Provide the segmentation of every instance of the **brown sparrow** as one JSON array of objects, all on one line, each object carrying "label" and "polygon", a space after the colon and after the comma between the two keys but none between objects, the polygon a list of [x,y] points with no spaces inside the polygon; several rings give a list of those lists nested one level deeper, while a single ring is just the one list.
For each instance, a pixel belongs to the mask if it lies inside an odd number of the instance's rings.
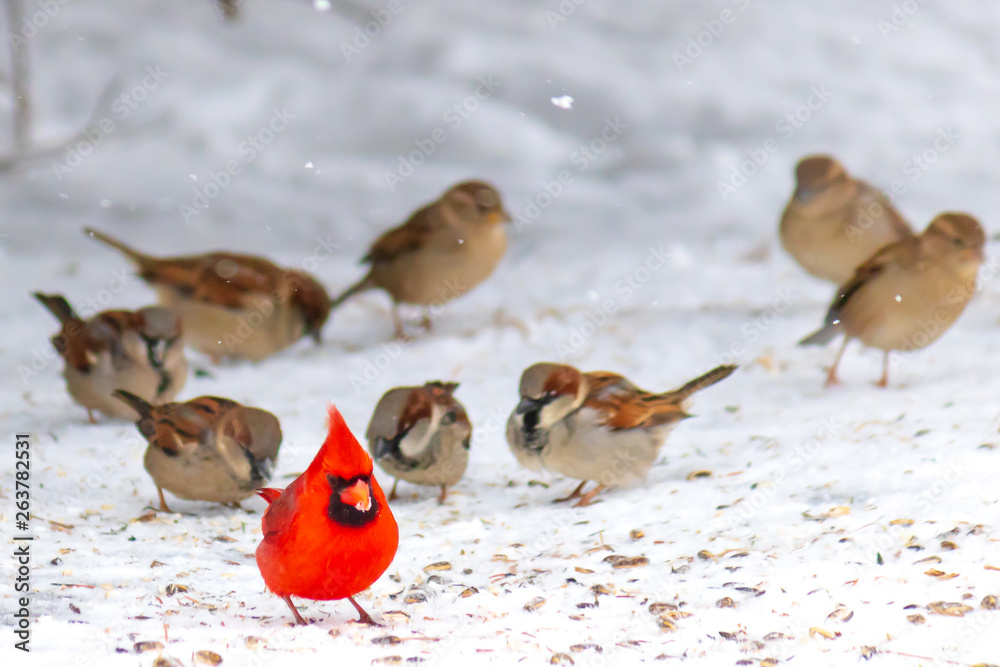
[{"label": "brown sparrow", "polygon": [[246,358],[256,362],[287,348],[305,335],[311,335],[319,344],[321,330],[330,313],[330,299],[321,284],[303,271],[283,269],[263,258],[224,252],[179,257],[159,258],[143,254],[100,232],[87,228],[86,234],[120,251],[136,264],[139,276],[157,290],[161,304],[177,313],[184,322],[187,343],[218,362],[224,357]]},{"label": "brown sparrow", "polygon": [[[537,471],[543,468],[582,481],[571,495],[556,502],[580,498],[576,506],[586,506],[603,488],[623,486],[642,480],[655,462],[669,432],[677,422],[690,416],[685,410],[685,402],[691,395],[724,379],[737,370],[735,365],[720,366],[670,392],[654,394],[639,389],[624,377],[608,372],[583,373],[572,366],[540,362],[525,370],[520,381],[521,400],[508,419],[506,437],[514,456],[526,468]],[[586,494],[580,494],[589,480],[599,484]]]},{"label": "brown sparrow", "polygon": [[141,415],[136,425],[149,443],[144,458],[144,467],[156,483],[161,511],[169,511],[163,492],[164,488],[181,499],[215,502],[236,506],[244,499],[253,495],[270,480],[282,438],[279,421],[274,415],[261,409],[245,407],[234,401],[218,397],[204,396],[182,403],[171,403],[155,406],[128,391],[118,390],[114,395]]},{"label": "brown sparrow", "polygon": [[869,184],[851,177],[837,160],[827,156],[810,156],[800,161],[796,168],[796,188],[781,217],[780,234],[783,247],[809,274],[840,284],[850,279],[856,267],[885,245],[903,239],[913,237],[913,232],[884,196]]},{"label": "brown sparrow", "polygon": [[366,433],[369,451],[380,467],[387,473],[397,478],[388,500],[394,500],[399,479],[426,486],[440,486],[439,504],[445,501],[448,487],[457,483],[463,476],[468,464],[472,428],[465,409],[452,395],[458,383],[429,382],[421,387],[401,387],[390,390],[378,402]]},{"label": "brown sparrow", "polygon": [[135,420],[138,414],[112,396],[115,389],[124,388],[153,403],[161,403],[173,400],[187,380],[188,364],[183,351],[181,323],[173,313],[162,307],[147,307],[136,311],[112,310],[102,312],[88,320],[81,319],[63,296],[37,293],[33,296],[60,321],[61,331],[50,340],[65,362],[64,375],[69,393],[78,404],[87,409],[90,422],[95,424],[94,409],[111,418]]},{"label": "brown sparrow", "polygon": [[445,303],[466,293],[491,275],[505,253],[507,245],[506,232],[501,224],[511,220],[496,189],[483,182],[469,181],[453,186],[438,199],[413,213],[405,223],[385,233],[376,240],[361,262],[371,264],[368,273],[333,301],[332,308],[336,308],[355,294],[374,288],[384,289],[393,300],[393,319],[397,337],[405,337],[398,309],[398,304],[416,304],[424,307],[423,327],[430,329],[429,307]]},{"label": "brown sparrow", "polygon": [[849,340],[856,338],[865,345],[883,350],[883,374],[877,385],[884,388],[888,382],[889,354],[891,350],[910,351],[925,347],[941,336],[960,315],[975,292],[978,269],[983,260],[984,233],[976,218],[960,213],[944,213],[937,216],[920,236],[903,239],[881,249],[857,269],[852,279],[841,286],[826,316],[824,327],[801,341],[799,345],[824,345],[843,332],[844,341],[827,376],[827,385],[837,383],[837,367]]}]

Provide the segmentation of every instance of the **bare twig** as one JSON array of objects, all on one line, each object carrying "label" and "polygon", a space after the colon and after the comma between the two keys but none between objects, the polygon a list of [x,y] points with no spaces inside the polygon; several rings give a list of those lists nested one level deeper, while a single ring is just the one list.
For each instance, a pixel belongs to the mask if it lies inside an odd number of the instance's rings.
[{"label": "bare twig", "polygon": [[[14,106],[13,123],[13,139],[15,150],[19,153],[25,153],[30,145],[31,119],[30,114],[31,109],[28,78],[29,77],[27,48],[18,48],[18,39],[8,39],[9,51],[11,62],[11,83]],[[24,23],[24,13],[20,0],[5,0],[6,15],[9,31],[11,35]]]},{"label": "bare twig", "polygon": [[[27,152],[4,156],[0,156],[0,172],[8,171],[19,166],[24,162],[41,159],[59,154],[69,145],[85,137],[85,133],[99,124],[102,119],[102,113],[108,109],[113,101],[117,96],[121,77],[116,77],[107,85],[98,98],[89,118],[82,128],[67,138],[48,146]],[[163,124],[170,120],[171,114],[163,113],[143,123],[124,127],[111,136],[118,138],[133,136],[141,132]]]}]

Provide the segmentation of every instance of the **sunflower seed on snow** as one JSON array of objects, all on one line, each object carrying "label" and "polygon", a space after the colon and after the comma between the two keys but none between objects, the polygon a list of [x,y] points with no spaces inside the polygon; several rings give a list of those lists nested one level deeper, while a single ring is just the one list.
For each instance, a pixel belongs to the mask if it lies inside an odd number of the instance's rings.
[{"label": "sunflower seed on snow", "polygon": [[152,667],[184,667],[182,663],[178,660],[173,658],[162,656],[158,656],[152,664]]},{"label": "sunflower seed on snow", "polygon": [[972,611],[973,607],[960,603],[937,601],[926,606],[931,612],[942,615],[951,616],[963,616]]},{"label": "sunflower seed on snow", "polygon": [[981,608],[985,610],[996,610],[1000,607],[1000,603],[995,595],[986,595],[982,600],[980,604]]},{"label": "sunflower seed on snow", "polygon": [[843,622],[849,622],[853,617],[853,611],[849,610],[845,605],[838,604],[837,608],[827,616],[829,619]]},{"label": "sunflower seed on snow", "polygon": [[424,568],[424,571],[428,573],[435,571],[446,571],[452,569],[452,565],[448,562],[437,562],[429,565]]},{"label": "sunflower seed on snow", "polygon": [[524,605],[524,609],[530,612],[538,609],[543,606],[546,602],[545,598],[541,597],[536,597]]},{"label": "sunflower seed on snow", "polygon": [[613,568],[618,569],[624,569],[645,566],[649,563],[648,559],[644,557],[627,557],[619,555],[612,555],[603,559],[603,562],[607,562],[611,563]]},{"label": "sunflower seed on snow", "polygon": [[157,641],[141,641],[133,644],[133,652],[138,653],[153,651],[159,651],[163,649],[164,645]]},{"label": "sunflower seed on snow", "polygon": [[587,643],[585,644],[577,644],[570,646],[570,651],[575,653],[579,653],[588,650],[593,650],[598,653],[603,653],[603,648],[597,644],[591,643]]},{"label": "sunflower seed on snow", "polygon": [[220,665],[223,661],[221,656],[211,651],[205,650],[200,650],[195,653],[193,657],[195,664],[201,664],[215,666]]},{"label": "sunflower seed on snow", "polygon": [[371,639],[371,643],[375,645],[394,645],[402,643],[402,639],[396,636],[389,635],[385,635]]}]

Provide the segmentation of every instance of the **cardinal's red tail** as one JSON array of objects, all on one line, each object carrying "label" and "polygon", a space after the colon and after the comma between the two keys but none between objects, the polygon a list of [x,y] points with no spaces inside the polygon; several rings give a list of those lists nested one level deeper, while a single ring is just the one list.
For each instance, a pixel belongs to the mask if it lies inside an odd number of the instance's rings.
[{"label": "cardinal's red tail", "polygon": [[283,491],[278,489],[267,488],[256,489],[256,493],[265,500],[266,500],[269,505],[279,498]]}]

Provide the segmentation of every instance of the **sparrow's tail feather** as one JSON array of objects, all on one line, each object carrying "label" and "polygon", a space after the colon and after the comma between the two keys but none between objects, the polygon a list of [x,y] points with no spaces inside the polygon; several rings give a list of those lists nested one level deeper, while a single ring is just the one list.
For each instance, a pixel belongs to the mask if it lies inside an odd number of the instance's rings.
[{"label": "sparrow's tail feather", "polygon": [[839,332],[838,326],[831,324],[827,325],[798,342],[798,345],[805,346],[815,345],[820,346],[825,345],[831,341]]},{"label": "sparrow's tail feather", "polygon": [[60,295],[47,295],[36,291],[33,296],[62,323],[80,318],[78,316],[72,307],[64,297]]},{"label": "sparrow's tail feather", "polygon": [[136,395],[124,390],[118,389],[113,392],[113,395],[134,409],[142,418],[146,418],[150,416],[153,406],[147,401]]},{"label": "sparrow's tail feather", "polygon": [[669,393],[672,399],[679,401],[683,401],[695,393],[717,383],[731,375],[738,367],[737,365],[721,365],[690,381],[681,387]]},{"label": "sparrow's tail feather", "polygon": [[89,236],[119,251],[131,260],[141,269],[149,265],[155,259],[137,251],[118,240],[111,237],[101,232],[88,227],[84,229],[84,233]]},{"label": "sparrow's tail feather", "polygon": [[331,302],[330,310],[332,311],[340,306],[344,302],[355,295],[359,293],[375,287],[371,279],[371,274],[369,273],[338,296]]}]

